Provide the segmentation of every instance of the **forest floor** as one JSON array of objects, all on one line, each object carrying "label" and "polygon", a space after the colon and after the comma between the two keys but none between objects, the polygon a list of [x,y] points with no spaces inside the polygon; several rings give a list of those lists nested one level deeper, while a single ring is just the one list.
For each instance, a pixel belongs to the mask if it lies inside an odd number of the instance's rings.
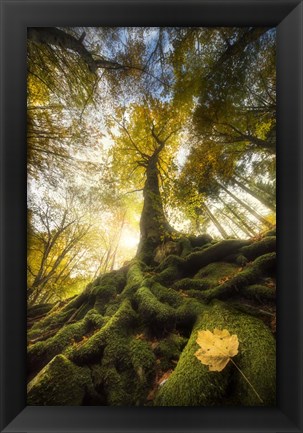
[{"label": "forest floor", "polygon": [[[185,237],[174,242],[179,247],[178,254],[171,254],[164,245],[158,252],[158,262],[147,265],[137,257],[120,269],[100,276],[77,296],[54,305],[38,305],[28,309],[28,405],[36,405],[211,406],[237,405],[242,406],[275,406],[276,390],[276,304],[275,259],[276,244],[275,229],[255,239],[214,241],[209,236]],[[195,354],[199,348],[197,341],[198,330],[227,330],[239,340],[238,354],[233,358],[236,366],[230,361],[222,371],[212,371],[198,360]]]}]

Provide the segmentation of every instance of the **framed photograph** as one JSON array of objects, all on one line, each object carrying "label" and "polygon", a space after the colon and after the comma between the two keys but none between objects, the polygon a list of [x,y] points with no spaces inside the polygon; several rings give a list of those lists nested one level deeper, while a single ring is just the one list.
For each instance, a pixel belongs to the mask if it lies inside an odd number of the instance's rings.
[{"label": "framed photograph", "polygon": [[1,1],[1,100],[2,104],[1,171],[1,423],[2,432],[168,432],[302,432],[302,101],[303,6],[301,1],[130,1]]}]

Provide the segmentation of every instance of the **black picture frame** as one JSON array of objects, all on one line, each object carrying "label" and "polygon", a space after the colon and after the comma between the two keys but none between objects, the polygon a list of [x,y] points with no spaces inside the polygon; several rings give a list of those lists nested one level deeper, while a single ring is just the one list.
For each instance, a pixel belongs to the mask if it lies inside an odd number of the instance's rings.
[{"label": "black picture frame", "polygon": [[[136,0],[86,1],[73,0],[59,1],[1,0],[1,227],[1,378],[1,431],[6,433],[25,432],[157,432],[161,433],[196,432],[275,432],[294,433],[302,432],[302,319],[302,166],[302,101],[303,5],[301,0],[178,0]],[[26,28],[33,26],[276,26],[278,42],[278,129],[277,133],[278,235],[278,328],[277,332],[278,390],[277,408],[230,407],[209,408],[181,407],[177,408],[117,407],[26,407],[26,302],[25,298],[26,270]]]}]

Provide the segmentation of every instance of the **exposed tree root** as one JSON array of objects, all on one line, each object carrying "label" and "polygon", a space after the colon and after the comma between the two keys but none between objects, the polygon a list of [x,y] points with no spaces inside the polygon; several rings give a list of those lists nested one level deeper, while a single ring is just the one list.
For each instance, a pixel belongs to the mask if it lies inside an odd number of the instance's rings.
[{"label": "exposed tree root", "polygon": [[[126,267],[99,277],[78,296],[63,305],[57,305],[35,322],[29,332],[28,364],[30,384],[28,398],[29,404],[80,405],[213,405],[230,404],[253,405],[260,404],[245,382],[231,364],[221,373],[212,373],[195,358],[194,353],[197,349],[196,334],[199,329],[225,328],[238,335],[240,342],[237,364],[256,387],[265,405],[275,404],[275,349],[273,332],[275,290],[273,277],[275,262],[275,238],[266,236],[258,242],[231,240],[216,243],[205,237],[194,241],[190,238],[180,240],[183,246],[180,250],[180,255],[168,255],[160,264],[148,265],[136,258]],[[239,258],[244,257],[241,266]]]}]

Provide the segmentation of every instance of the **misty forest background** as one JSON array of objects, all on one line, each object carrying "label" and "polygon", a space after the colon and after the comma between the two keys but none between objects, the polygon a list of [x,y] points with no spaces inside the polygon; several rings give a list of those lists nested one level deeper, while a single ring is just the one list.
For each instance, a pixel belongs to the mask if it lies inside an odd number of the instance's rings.
[{"label": "misty forest background", "polygon": [[[170,406],[275,405],[275,339],[276,325],[275,290],[276,80],[276,29],[257,28],[52,28],[28,28],[27,142],[28,148],[28,405],[127,405]],[[226,329],[239,339],[239,349],[233,361],[220,371],[212,371],[196,358],[198,330]]]}]

